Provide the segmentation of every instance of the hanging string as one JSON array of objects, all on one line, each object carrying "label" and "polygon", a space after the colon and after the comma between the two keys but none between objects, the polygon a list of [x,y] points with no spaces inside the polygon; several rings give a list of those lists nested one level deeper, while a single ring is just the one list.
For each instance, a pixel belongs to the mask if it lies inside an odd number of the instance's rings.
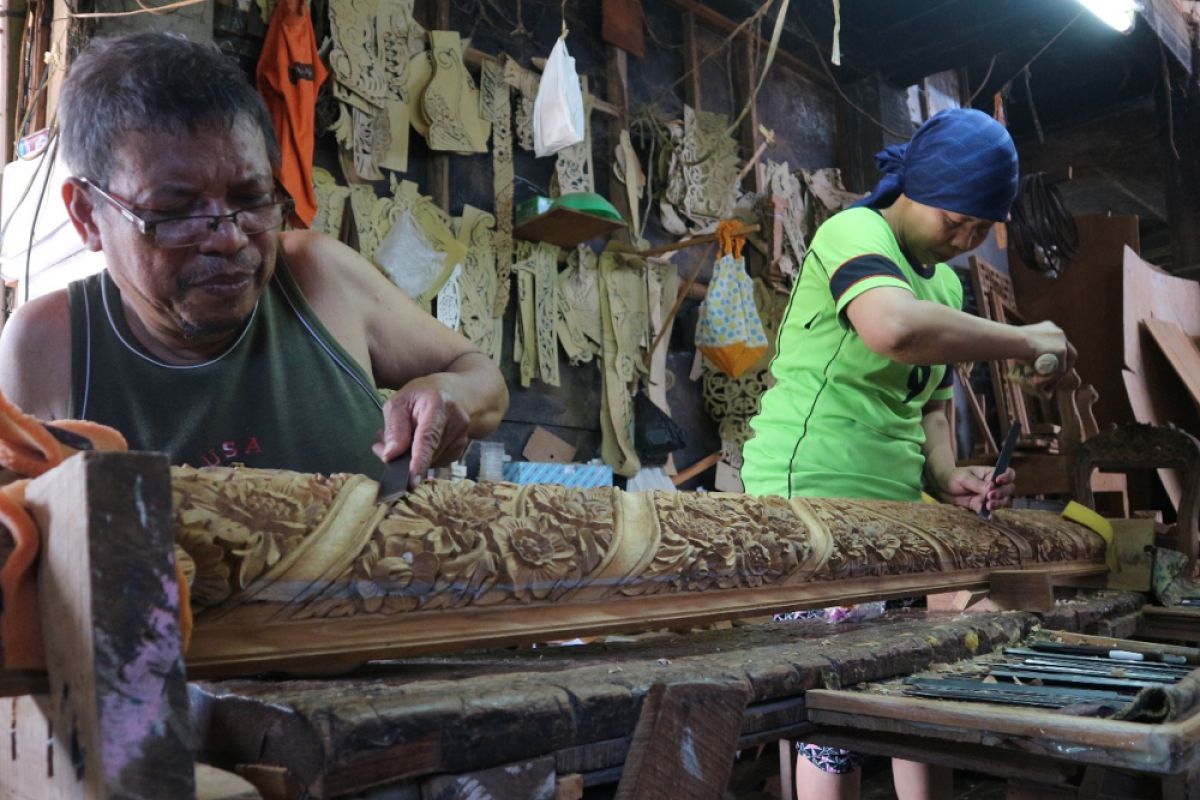
[{"label": "hanging string", "polygon": [[567,0],[562,0],[561,7],[561,31],[560,38],[566,39],[568,35],[568,29],[566,21],[566,12]]},{"label": "hanging string", "polygon": [[841,66],[840,34],[841,24],[840,0],[833,0],[833,6],[834,22],[832,48],[830,60],[834,65]]}]

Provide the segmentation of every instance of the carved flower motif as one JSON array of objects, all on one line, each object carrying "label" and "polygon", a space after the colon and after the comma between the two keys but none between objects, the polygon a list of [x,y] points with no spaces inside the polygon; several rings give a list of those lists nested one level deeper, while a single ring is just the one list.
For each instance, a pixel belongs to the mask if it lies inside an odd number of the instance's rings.
[{"label": "carved flower motif", "polygon": [[561,586],[575,565],[576,550],[565,540],[561,530],[555,526],[552,520],[540,516],[520,518],[511,517],[498,520],[492,527],[493,536],[505,570],[511,580],[513,596],[526,602],[529,598],[544,599]]}]

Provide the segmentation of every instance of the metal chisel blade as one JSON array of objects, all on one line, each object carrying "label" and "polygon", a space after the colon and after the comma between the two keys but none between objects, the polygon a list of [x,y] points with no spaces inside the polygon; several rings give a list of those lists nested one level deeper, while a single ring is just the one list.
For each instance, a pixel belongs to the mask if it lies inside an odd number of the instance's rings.
[{"label": "metal chisel blade", "polygon": [[390,503],[404,496],[407,492],[410,475],[410,454],[405,454],[385,464],[384,469],[379,479],[379,486],[376,503]]}]

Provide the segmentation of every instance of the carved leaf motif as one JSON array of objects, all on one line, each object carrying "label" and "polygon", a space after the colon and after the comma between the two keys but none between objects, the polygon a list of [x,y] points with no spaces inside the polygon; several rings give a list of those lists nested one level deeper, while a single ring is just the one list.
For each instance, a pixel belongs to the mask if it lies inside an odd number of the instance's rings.
[{"label": "carved leaf motif", "polygon": [[328,477],[283,471],[174,467],[172,486],[176,541],[194,564],[193,598],[198,606],[215,605],[227,599],[234,591],[242,589],[297,546],[322,522],[346,476],[340,475]]}]

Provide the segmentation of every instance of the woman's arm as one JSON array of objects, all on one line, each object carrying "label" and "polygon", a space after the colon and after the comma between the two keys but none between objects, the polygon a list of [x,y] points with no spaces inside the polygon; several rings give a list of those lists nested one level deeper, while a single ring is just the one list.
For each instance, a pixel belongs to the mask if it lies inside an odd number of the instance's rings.
[{"label": "woman's arm", "polygon": [[1073,368],[1076,353],[1061,329],[1051,322],[1019,326],[1004,324],[981,318],[935,302],[917,299],[908,289],[881,286],[867,291],[852,300],[846,309],[848,319],[867,347],[879,354],[898,362],[912,364],[934,364],[1014,359],[1031,365],[1039,355],[1048,353],[1057,356],[1059,369],[1054,374],[1034,379],[1035,385],[1053,384]]},{"label": "woman's arm", "polygon": [[925,432],[925,442],[922,449],[925,457],[925,472],[929,486],[937,497],[944,502],[966,507],[978,512],[987,504],[991,509],[1006,506],[1011,502],[1016,473],[1010,468],[992,484],[991,477],[994,468],[988,466],[958,467],[954,458],[948,412],[950,401],[941,400],[928,403],[923,410],[922,425]]}]

